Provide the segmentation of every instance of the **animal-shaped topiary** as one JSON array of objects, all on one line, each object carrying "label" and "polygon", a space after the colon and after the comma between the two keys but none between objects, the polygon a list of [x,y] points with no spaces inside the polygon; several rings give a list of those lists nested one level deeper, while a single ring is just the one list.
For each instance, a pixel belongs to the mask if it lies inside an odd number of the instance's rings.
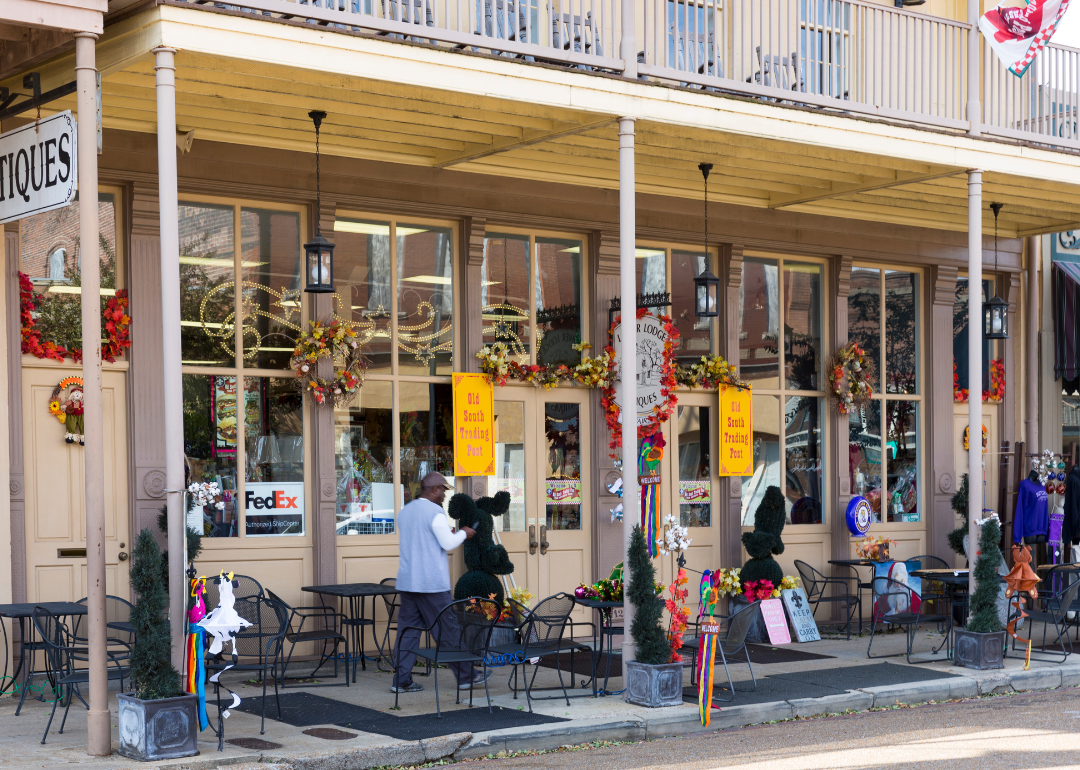
[{"label": "animal-shaped topiary", "polygon": [[503,582],[496,576],[513,573],[514,567],[504,547],[494,542],[494,517],[503,515],[508,511],[511,497],[507,491],[500,491],[493,497],[484,497],[474,502],[468,495],[458,493],[451,498],[448,508],[449,515],[458,522],[458,526],[475,527],[476,535],[464,544],[465,565],[468,571],[457,581],[453,597],[457,600],[475,597],[488,598],[494,595],[494,599],[501,607],[504,600]]},{"label": "animal-shaped topiary", "polygon": [[783,553],[784,547],[781,536],[786,520],[786,515],[783,496],[778,486],[769,486],[756,512],[754,521],[755,529],[742,535],[742,542],[750,558],[743,567],[740,574],[743,583],[770,580],[774,587],[778,587],[783,579],[783,570],[772,557]]}]

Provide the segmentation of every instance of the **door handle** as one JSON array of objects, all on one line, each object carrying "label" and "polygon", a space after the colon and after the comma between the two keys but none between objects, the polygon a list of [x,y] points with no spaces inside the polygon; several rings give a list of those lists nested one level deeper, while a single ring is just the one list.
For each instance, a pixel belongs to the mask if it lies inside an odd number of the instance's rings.
[{"label": "door handle", "polygon": [[128,558],[128,554],[122,551],[118,553],[118,560],[122,562],[122,561],[126,561]]},{"label": "door handle", "polygon": [[540,551],[542,555],[546,553],[550,545],[547,539],[547,528],[545,524],[540,527],[540,535],[541,539],[540,546]]},{"label": "door handle", "polygon": [[529,554],[535,554],[539,544],[536,538],[536,529],[535,525],[530,525],[529,530]]}]

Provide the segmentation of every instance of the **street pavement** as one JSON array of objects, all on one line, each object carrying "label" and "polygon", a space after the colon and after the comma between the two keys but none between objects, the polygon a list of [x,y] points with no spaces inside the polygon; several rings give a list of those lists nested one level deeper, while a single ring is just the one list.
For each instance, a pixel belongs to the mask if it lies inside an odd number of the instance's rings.
[{"label": "street pavement", "polygon": [[847,770],[870,768],[911,768],[917,770],[1038,770],[1080,768],[1080,690],[1072,688],[1050,692],[1017,694],[796,721],[612,746],[555,751],[537,755],[483,760],[478,770],[523,770],[547,768],[570,770],[631,770],[637,768],[663,770]]}]

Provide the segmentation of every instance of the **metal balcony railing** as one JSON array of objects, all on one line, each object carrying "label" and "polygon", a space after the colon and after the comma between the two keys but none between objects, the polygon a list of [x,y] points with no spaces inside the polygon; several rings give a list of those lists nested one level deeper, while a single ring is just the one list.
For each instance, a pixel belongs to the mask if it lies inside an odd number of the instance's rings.
[{"label": "metal balcony railing", "polygon": [[[391,40],[407,40],[452,49],[491,53],[520,61],[557,63],[582,70],[624,72],[628,69],[620,55],[624,1],[633,3],[636,68],[640,79],[846,114],[868,115],[960,131],[972,129],[967,114],[969,24],[858,0],[298,0],[245,0],[241,6],[206,0],[187,0],[196,5],[237,10],[263,16],[300,20],[330,28],[372,31]],[[1056,147],[1080,149],[1080,51],[1051,44],[1020,79],[1007,72],[981,37],[981,128],[984,133]]]}]

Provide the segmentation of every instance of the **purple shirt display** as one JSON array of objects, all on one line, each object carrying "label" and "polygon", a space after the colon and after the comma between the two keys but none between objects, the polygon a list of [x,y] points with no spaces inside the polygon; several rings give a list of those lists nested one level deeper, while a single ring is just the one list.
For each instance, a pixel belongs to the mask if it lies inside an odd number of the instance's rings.
[{"label": "purple shirt display", "polygon": [[1026,538],[1047,537],[1049,528],[1048,497],[1044,487],[1029,478],[1021,481],[1014,518],[1013,533],[1014,542],[1020,543]]}]

